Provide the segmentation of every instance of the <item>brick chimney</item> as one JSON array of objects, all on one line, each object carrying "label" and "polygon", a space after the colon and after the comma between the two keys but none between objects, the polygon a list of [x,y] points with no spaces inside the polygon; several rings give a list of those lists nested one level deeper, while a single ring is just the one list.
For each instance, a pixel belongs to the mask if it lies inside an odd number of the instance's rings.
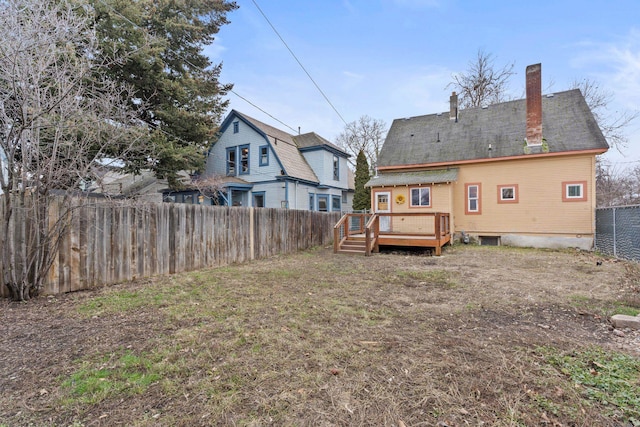
[{"label": "brick chimney", "polygon": [[527,66],[526,71],[526,134],[526,142],[528,146],[536,146],[542,144],[542,105],[541,82],[541,63]]},{"label": "brick chimney", "polygon": [[456,120],[457,123],[458,115],[458,97],[455,91],[453,91],[450,98],[450,119],[452,120]]}]

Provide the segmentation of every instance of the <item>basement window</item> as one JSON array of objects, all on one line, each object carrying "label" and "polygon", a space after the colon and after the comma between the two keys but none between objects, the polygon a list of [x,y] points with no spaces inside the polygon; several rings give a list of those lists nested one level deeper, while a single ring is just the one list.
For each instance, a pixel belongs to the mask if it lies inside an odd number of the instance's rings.
[{"label": "basement window", "polygon": [[481,246],[500,246],[500,237],[498,236],[479,236]]}]

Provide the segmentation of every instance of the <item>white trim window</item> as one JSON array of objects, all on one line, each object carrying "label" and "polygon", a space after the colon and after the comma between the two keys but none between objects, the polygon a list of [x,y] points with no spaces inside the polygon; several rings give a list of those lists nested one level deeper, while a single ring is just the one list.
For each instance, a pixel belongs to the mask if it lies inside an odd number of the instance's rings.
[{"label": "white trim window", "polygon": [[583,198],[583,186],[580,182],[580,184],[568,184],[566,187],[566,198],[571,199],[579,199]]},{"label": "white trim window", "polygon": [[430,207],[431,205],[430,191],[430,187],[418,187],[416,188],[411,188],[411,196],[410,207]]}]

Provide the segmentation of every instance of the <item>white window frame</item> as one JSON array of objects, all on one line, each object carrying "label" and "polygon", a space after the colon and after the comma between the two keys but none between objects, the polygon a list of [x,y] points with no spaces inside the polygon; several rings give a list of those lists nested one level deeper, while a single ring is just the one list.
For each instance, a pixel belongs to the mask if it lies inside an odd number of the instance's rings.
[{"label": "white window frame", "polygon": [[[431,207],[432,203],[431,196],[431,187],[426,186],[428,187],[414,187],[410,188],[410,207]],[[425,190],[428,195],[428,204],[422,204],[422,194]],[[414,204],[413,201],[413,195],[414,191],[418,191],[418,196],[419,204]]]},{"label": "white window frame", "polygon": [[[470,183],[465,185],[466,209],[466,214],[481,214],[481,183]],[[471,198],[471,188],[475,186],[476,192],[475,190],[476,196]],[[471,208],[472,201],[475,201],[475,209]]]},{"label": "white window frame", "polygon": [[[566,187],[566,198],[569,199],[583,199],[584,197],[584,187],[582,183],[577,183],[575,184],[567,184]],[[571,195],[571,189],[574,188],[578,188],[579,190],[579,194],[577,195]]]}]

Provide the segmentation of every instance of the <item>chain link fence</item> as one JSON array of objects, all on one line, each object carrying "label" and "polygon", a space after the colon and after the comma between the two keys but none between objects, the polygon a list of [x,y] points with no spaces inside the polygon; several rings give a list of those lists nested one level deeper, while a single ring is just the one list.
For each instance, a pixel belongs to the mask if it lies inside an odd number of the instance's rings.
[{"label": "chain link fence", "polygon": [[596,209],[596,231],[595,244],[596,248],[599,252],[619,258],[640,261],[640,205]]}]

